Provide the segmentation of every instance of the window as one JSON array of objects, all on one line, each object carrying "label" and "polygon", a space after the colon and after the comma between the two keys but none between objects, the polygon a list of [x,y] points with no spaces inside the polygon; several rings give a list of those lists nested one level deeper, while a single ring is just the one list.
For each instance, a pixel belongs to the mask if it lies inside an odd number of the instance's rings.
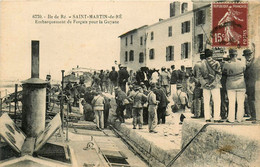
[{"label": "window", "polygon": [[149,59],[154,59],[154,55],[155,57],[154,53],[155,55],[154,50],[155,49],[150,49],[149,54]]},{"label": "window", "polygon": [[154,32],[151,32],[151,40],[155,39],[154,38]]},{"label": "window", "polygon": [[168,29],[168,37],[171,37],[172,35],[172,26],[169,26]]},{"label": "window", "polygon": [[129,61],[128,60],[128,53],[129,52],[125,51],[125,62]]},{"label": "window", "polygon": [[144,61],[144,55],[142,51],[139,55],[139,63],[143,63]]},{"label": "window", "polygon": [[182,10],[181,8],[183,14],[184,13],[186,12],[188,8],[188,4],[186,3],[182,3],[182,8],[181,6]]},{"label": "window", "polygon": [[130,50],[129,57],[129,61],[134,61],[134,51],[132,50]]},{"label": "window", "polygon": [[199,53],[203,51],[203,34],[199,34],[197,37],[197,52]]},{"label": "window", "polygon": [[200,25],[205,23],[205,10],[201,10],[197,12],[196,13],[196,25]]},{"label": "window", "polygon": [[190,21],[185,21],[187,22],[183,22],[182,25],[182,34],[190,32]]},{"label": "window", "polygon": [[131,35],[130,38],[130,44],[133,44],[133,35]]},{"label": "window", "polygon": [[170,46],[166,47],[166,61],[173,61],[174,59],[174,46]]},{"label": "window", "polygon": [[190,42],[185,42],[187,43],[183,43],[181,46],[181,59],[188,59],[190,56],[190,49],[191,51],[190,47],[191,49]]},{"label": "window", "polygon": [[140,37],[140,45],[143,45],[143,37]]},{"label": "window", "polygon": [[125,39],[125,46],[127,46],[128,41],[127,40],[127,36]]}]

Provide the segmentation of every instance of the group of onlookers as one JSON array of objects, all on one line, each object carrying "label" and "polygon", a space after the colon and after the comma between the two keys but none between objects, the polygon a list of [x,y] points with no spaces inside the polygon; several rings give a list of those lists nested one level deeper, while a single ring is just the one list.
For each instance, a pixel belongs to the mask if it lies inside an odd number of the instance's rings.
[{"label": "group of onlookers", "polygon": [[[156,133],[155,126],[160,123],[165,124],[167,115],[169,111],[176,112],[184,112],[188,107],[194,115],[192,118],[199,118],[204,117],[206,122],[221,122],[227,118],[226,122],[242,122],[244,115],[251,115],[250,121],[256,122],[255,101],[255,85],[257,77],[257,73],[260,72],[257,65],[259,62],[255,59],[251,50],[247,49],[243,51],[244,58],[237,58],[237,49],[230,49],[228,58],[224,59],[215,59],[213,51],[207,48],[200,56],[201,60],[196,63],[192,69],[186,69],[183,65],[180,70],[176,70],[174,65],[167,69],[163,67],[160,69],[150,69],[146,67],[142,67],[134,73],[131,69],[128,74],[127,68],[119,65],[119,69],[117,72],[113,66],[111,71],[105,71],[101,70],[100,73],[94,72],[91,85],[94,90],[90,97],[90,92],[85,90],[84,82],[73,86],[69,82],[65,89],[70,90],[70,96],[74,98],[74,102],[81,98],[85,99],[82,102],[86,110],[92,108],[94,112],[98,128],[104,128],[104,121],[107,125],[108,114],[110,106],[109,101],[101,92],[115,93],[115,98],[117,106],[116,111],[116,115],[120,122],[124,123],[126,118],[133,118],[133,129],[137,128],[142,129],[144,124],[149,124],[149,132]],[[181,114],[180,121],[182,122],[186,115]],[[106,104],[106,117],[103,112]],[[86,104],[91,105],[86,108]]]}]

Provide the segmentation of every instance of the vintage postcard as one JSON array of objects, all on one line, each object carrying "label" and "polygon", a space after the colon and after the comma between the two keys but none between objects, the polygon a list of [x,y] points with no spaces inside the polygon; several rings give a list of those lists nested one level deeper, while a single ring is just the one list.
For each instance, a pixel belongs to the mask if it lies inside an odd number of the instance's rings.
[{"label": "vintage postcard", "polygon": [[260,17],[260,0],[97,0],[55,0],[51,1],[37,0],[1,0],[0,5],[0,167],[29,166],[66,166],[101,167],[114,166],[134,167],[192,166],[196,167],[211,166],[244,166],[257,167],[260,163]]}]

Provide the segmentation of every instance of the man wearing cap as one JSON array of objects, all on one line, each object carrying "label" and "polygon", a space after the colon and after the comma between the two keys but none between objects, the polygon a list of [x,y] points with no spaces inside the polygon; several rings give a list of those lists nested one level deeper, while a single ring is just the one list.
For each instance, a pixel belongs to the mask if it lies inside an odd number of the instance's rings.
[{"label": "man wearing cap", "polygon": [[212,58],[213,54],[212,50],[206,48],[205,53],[205,59],[202,61],[200,71],[200,79],[201,86],[203,90],[204,105],[204,109],[205,121],[207,122],[211,122],[211,117],[212,111],[210,105],[210,100],[212,96],[212,98],[214,106],[214,122],[224,122],[221,120],[220,113],[220,106],[221,102],[220,91],[221,85],[220,81],[222,76],[222,73],[220,63]]},{"label": "man wearing cap", "polygon": [[188,101],[188,99],[187,95],[182,89],[182,84],[178,83],[176,87],[177,88],[176,92],[177,93],[173,95],[173,99],[175,103],[175,105],[178,105],[177,111],[175,110],[174,112],[179,112],[181,113],[180,118],[180,124],[182,124],[183,120],[186,117],[183,114],[187,105]]},{"label": "man wearing cap", "polygon": [[156,84],[154,83],[151,84],[151,89],[150,89],[147,97],[148,105],[148,128],[150,133],[157,133],[157,131],[155,129],[157,125],[158,120],[157,115],[157,106],[159,102],[159,101],[156,100],[156,93],[155,95],[154,91],[156,88]]},{"label": "man wearing cap", "polygon": [[158,83],[157,85],[157,89],[154,90],[155,95],[156,93],[156,98],[159,103],[157,108],[157,112],[158,124],[162,123],[163,124],[167,123],[166,122],[166,108],[169,102],[167,98],[166,92],[165,88],[161,86]]},{"label": "man wearing cap", "polygon": [[143,105],[147,100],[147,96],[143,94],[143,91],[141,87],[139,86],[136,87],[136,91],[132,96],[128,96],[133,100],[133,108],[132,112],[133,120],[133,129],[136,129],[137,124],[138,125],[140,130],[141,128],[142,130],[143,120]]},{"label": "man wearing cap", "polygon": [[202,101],[203,99],[202,94],[202,90],[200,82],[199,83],[200,72],[202,61],[205,57],[205,55],[206,54],[202,53],[200,55],[200,61],[199,61],[194,65],[193,72],[195,84],[194,93],[193,91],[194,97],[193,95],[192,113],[195,115],[191,118],[198,118],[202,116],[203,115],[202,110]]},{"label": "man wearing cap", "polygon": [[253,52],[249,49],[245,49],[243,52],[243,56],[245,57],[246,61],[246,67],[245,74],[246,92],[248,100],[249,109],[251,116],[251,118],[249,119],[246,120],[248,121],[253,121],[254,124],[256,121],[256,117],[255,100],[255,86],[257,78],[257,70],[255,58],[252,54]]},{"label": "man wearing cap", "polygon": [[109,78],[111,82],[110,87],[111,85],[110,90],[111,92],[110,93],[112,94],[114,89],[117,85],[118,79],[118,74],[116,70],[115,72],[115,68],[116,67],[112,66],[112,70],[109,74]]},{"label": "man wearing cap", "polygon": [[115,98],[117,105],[116,113],[118,118],[121,123],[124,123],[125,122],[124,118],[124,114],[123,112],[125,109],[125,104],[123,102],[127,97],[126,93],[119,88],[121,87],[116,87],[115,90]]},{"label": "man wearing cap", "polygon": [[119,71],[118,72],[118,83],[122,91],[126,92],[126,82],[128,81],[129,75],[127,71],[125,66],[121,66]]},{"label": "man wearing cap", "polygon": [[237,50],[235,49],[229,49],[229,54],[230,60],[223,65],[223,74],[227,76],[226,82],[227,96],[228,94],[229,104],[229,109],[228,118],[227,122],[233,123],[235,120],[235,107],[237,101],[237,112],[236,117],[238,122],[241,122],[243,118],[244,114],[244,110],[245,90],[246,86],[245,85],[244,76],[244,72],[246,68],[246,66],[245,62],[240,60],[241,59],[237,59]]},{"label": "man wearing cap", "polygon": [[172,65],[171,67],[172,73],[171,71],[170,86],[170,91],[171,89],[170,94],[170,99],[172,99],[173,94],[177,93],[176,92],[176,85],[179,77],[178,72],[179,71],[175,70],[175,65]]},{"label": "man wearing cap", "polygon": [[169,88],[170,74],[167,72],[165,67],[162,67],[161,69],[160,82],[161,86],[165,88],[166,92],[166,94],[167,96],[169,92],[170,94]]}]

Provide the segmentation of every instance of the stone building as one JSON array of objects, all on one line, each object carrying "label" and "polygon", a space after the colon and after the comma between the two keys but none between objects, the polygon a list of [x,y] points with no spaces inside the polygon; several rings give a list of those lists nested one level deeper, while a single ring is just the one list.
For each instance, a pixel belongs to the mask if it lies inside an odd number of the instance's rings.
[{"label": "stone building", "polygon": [[188,11],[180,15],[179,13],[165,20],[160,21],[154,24],[147,27],[146,31],[147,35],[146,46],[146,61],[147,67],[154,68],[159,68],[163,66],[168,67],[174,64],[177,68],[184,64],[187,68],[192,66],[192,51],[191,47],[192,43],[192,37],[193,31],[191,26],[193,21],[193,15],[192,11]]},{"label": "stone building", "polygon": [[144,25],[144,26],[134,29],[123,34],[118,37],[121,39],[120,44],[120,64],[121,64],[128,67],[129,70],[132,70],[137,71],[140,67],[145,66],[146,66],[146,64],[145,59],[146,61],[145,54],[145,47],[146,31],[147,25]]},{"label": "stone building", "polygon": [[[135,71],[141,67],[146,66],[150,68],[156,68],[158,69],[164,66],[168,69],[171,65],[175,65],[178,69],[182,64],[189,70],[198,61],[200,57],[199,55],[207,48],[212,48],[214,52],[214,56],[217,58],[222,58],[227,56],[228,52],[228,48],[222,47],[211,47],[212,24],[211,2],[217,2],[217,0],[210,1],[200,0],[191,0],[193,1],[181,2],[176,1],[170,4],[170,17],[167,19],[160,19],[157,23],[132,30],[119,36],[121,40],[120,49],[120,63]],[[253,24],[259,21],[258,18],[253,17],[250,13],[249,27],[250,27],[248,34],[250,38],[249,48],[253,48],[252,43],[258,48],[259,40],[255,27],[260,25],[258,24]],[[258,10],[253,9],[256,5],[249,2],[250,11],[256,12]],[[238,56],[242,58],[242,53],[243,49],[238,49]],[[143,45],[140,45],[141,36],[144,41]],[[131,59],[129,54],[131,50],[133,50],[132,55],[134,54]],[[126,46],[126,42],[130,43],[132,37],[133,43]],[[143,53],[144,57],[139,55]],[[143,58],[141,62],[139,57]],[[256,20],[252,22],[251,20]],[[135,44],[139,43],[139,45]]]}]

